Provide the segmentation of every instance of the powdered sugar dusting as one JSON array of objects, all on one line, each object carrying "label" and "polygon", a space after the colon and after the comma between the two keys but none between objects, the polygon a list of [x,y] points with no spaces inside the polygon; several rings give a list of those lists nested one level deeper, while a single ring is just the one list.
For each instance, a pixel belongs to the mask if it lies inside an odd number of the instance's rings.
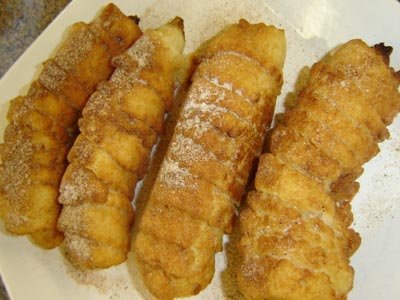
[{"label": "powdered sugar dusting", "polygon": [[[215,115],[218,115],[222,113],[226,113],[229,111],[225,108],[221,107],[214,104],[202,103],[190,102],[185,106],[183,111],[183,115],[184,117],[188,117],[190,113],[194,112],[207,113]],[[202,96],[201,94],[200,97]]]},{"label": "powdered sugar dusting", "polygon": [[223,83],[220,82],[218,78],[214,77],[206,77],[207,81],[208,80],[215,85],[222,88],[227,90],[229,91],[233,91],[233,87],[232,83],[227,82]]},{"label": "powdered sugar dusting", "polygon": [[[129,49],[119,56],[114,58],[113,62],[117,67],[112,76],[109,82],[113,87],[114,93],[113,97],[118,98],[119,102],[121,97],[138,85],[149,85],[149,83],[141,77],[141,73],[145,68],[150,68],[156,49],[156,41],[147,35],[142,35]],[[105,94],[105,97],[110,97],[110,95]]]},{"label": "powdered sugar dusting", "polygon": [[251,100],[246,97],[244,97],[243,91],[239,89],[234,89],[232,83],[226,82],[220,82],[220,80],[218,78],[214,77],[204,76],[205,79],[216,86],[227,90],[228,91],[236,93],[239,96],[251,103]]},{"label": "powdered sugar dusting", "polygon": [[[228,97],[228,93],[223,89],[218,88],[213,85],[198,85],[194,86],[196,87],[195,91],[190,94],[188,100],[189,101],[197,102],[196,101],[203,103],[203,101],[207,101],[209,97],[215,98],[215,102],[217,102],[217,103],[222,100],[226,97]],[[196,95],[196,97],[193,96]],[[194,87],[192,90],[193,91]]]},{"label": "powdered sugar dusting", "polygon": [[105,117],[109,115],[112,110],[112,108],[111,110],[112,105],[111,101],[112,97],[111,95],[112,91],[110,86],[106,84],[102,84],[95,93],[93,93],[83,111],[84,116],[87,115],[97,115],[101,117]]},{"label": "powdered sugar dusting", "polygon": [[[250,112],[257,113],[257,110],[252,102],[246,98],[228,91],[215,85],[208,81],[201,80],[201,84],[192,84],[191,92],[188,97],[185,109],[188,112],[192,106],[195,109],[200,109],[214,116],[216,116],[221,113],[226,113],[228,112],[233,115],[238,119],[247,123],[255,133],[257,130],[255,123]],[[246,105],[241,101],[245,100]],[[205,104],[209,106],[204,107]]]},{"label": "powdered sugar dusting", "polygon": [[151,58],[154,54],[153,54],[155,49],[154,42],[148,35],[144,35],[138,39],[135,43],[133,47],[129,48],[126,52],[133,61],[137,62],[139,70],[140,69],[142,69],[148,66]]},{"label": "powdered sugar dusting", "polygon": [[256,65],[261,69],[267,74],[269,74],[270,73],[267,68],[263,65],[256,59],[254,58],[237,51],[222,51],[217,54],[218,55],[224,56],[229,55],[236,56],[240,58],[248,61]]},{"label": "powdered sugar dusting", "polygon": [[[89,192],[90,188],[86,185],[89,180],[88,174],[82,168],[78,168],[69,179],[64,181],[60,188],[60,193],[62,196],[59,201],[66,205],[70,205],[78,203],[80,201],[82,201]],[[74,218],[72,216],[71,222]]]},{"label": "powdered sugar dusting", "polygon": [[[40,83],[49,90],[58,94],[59,93],[61,89],[60,84],[66,80],[67,78],[67,73],[63,70],[56,64],[54,60],[50,59],[44,63],[44,68],[39,78]],[[72,104],[71,102],[68,103]]]},{"label": "powdered sugar dusting", "polygon": [[194,116],[191,118],[187,118],[178,123],[176,127],[178,129],[182,128],[184,131],[187,130],[193,130],[194,134],[194,137],[197,139],[201,137],[204,133],[213,128],[213,127],[210,122],[201,120],[199,116]]},{"label": "powdered sugar dusting", "polygon": [[174,156],[185,162],[202,161],[211,159],[215,160],[216,156],[213,153],[205,151],[202,146],[194,142],[192,139],[185,137],[181,134],[177,134],[174,139],[171,143],[169,152]]},{"label": "powdered sugar dusting", "polygon": [[8,203],[8,212],[7,219],[8,225],[16,228],[30,224],[28,215],[31,205],[29,201],[29,196],[28,192],[31,184],[32,165],[32,159],[34,152],[38,150],[39,145],[33,144],[31,140],[28,132],[22,131],[15,124],[8,128],[8,133],[6,134],[8,138],[6,145],[3,146],[3,163],[1,166],[1,185]]},{"label": "powdered sugar dusting", "polygon": [[[71,251],[75,254],[74,255],[78,256],[80,260],[85,261],[90,259],[91,253],[91,248],[90,243],[91,241],[87,239],[76,234],[68,233],[65,234],[65,238],[66,252]],[[71,216],[66,216],[67,220],[71,221],[75,219],[76,218],[71,218]]]},{"label": "powdered sugar dusting", "polygon": [[[220,130],[225,134],[230,134],[223,129],[220,129],[224,127],[224,120],[230,117],[234,117],[239,125],[245,122],[246,128],[251,130],[257,137],[259,134],[256,123],[254,120],[254,116],[248,113],[245,117],[241,117],[234,111],[221,105],[224,99],[230,95],[222,88],[211,88],[210,85],[204,84],[195,84],[195,87],[188,93],[188,98],[182,111],[183,124],[187,130],[190,123],[191,124],[197,124],[194,128],[196,137],[199,138],[206,130],[210,129],[211,122],[215,128],[215,129]],[[236,139],[232,139],[232,143],[236,143]],[[244,99],[244,97],[240,97],[240,101]],[[201,118],[203,124],[199,124]],[[222,93],[218,93],[219,90]]]},{"label": "powdered sugar dusting", "polygon": [[184,168],[179,166],[177,162],[167,158],[163,163],[159,175],[160,183],[166,187],[175,188],[187,188],[189,185],[189,180],[193,177],[188,170]]},{"label": "powdered sugar dusting", "polygon": [[151,62],[157,48],[156,40],[151,38],[151,36],[144,34],[128,49],[123,53],[117,57],[113,58],[113,64],[118,67],[116,71],[122,71],[121,68],[125,69],[126,73],[132,76],[135,75],[136,79],[140,79],[140,75],[139,75],[142,70],[151,66]]},{"label": "powdered sugar dusting", "polygon": [[140,71],[143,69],[134,69],[135,71],[130,70],[123,68],[119,68],[114,71],[114,72],[110,80],[110,82],[116,89],[116,95],[114,96],[120,96],[127,92],[127,91],[131,91],[134,87],[134,86],[141,85],[146,85],[149,83],[140,77]]},{"label": "powdered sugar dusting", "polygon": [[76,66],[90,55],[90,51],[93,49],[96,39],[89,29],[88,25],[85,24],[78,30],[73,31],[73,32],[64,43],[57,53],[54,59],[58,65],[65,71],[69,73],[72,73],[76,71]]}]

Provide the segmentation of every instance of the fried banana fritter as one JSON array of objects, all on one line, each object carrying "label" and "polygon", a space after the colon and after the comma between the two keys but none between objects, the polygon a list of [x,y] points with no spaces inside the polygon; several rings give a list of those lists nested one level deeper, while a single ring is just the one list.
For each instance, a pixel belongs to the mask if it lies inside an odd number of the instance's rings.
[{"label": "fried banana fritter", "polygon": [[115,6],[111,4],[104,8],[100,15],[91,24],[79,23],[73,25],[67,37],[51,60],[46,61],[37,81],[33,82],[27,95],[15,98],[11,102],[7,117],[9,122],[0,151],[2,161],[0,183],[0,215],[4,220],[7,231],[18,235],[28,234],[37,245],[46,248],[53,248],[63,240],[63,234],[57,230],[57,221],[61,207],[57,201],[59,184],[66,166],[66,156],[77,132],[77,121],[85,104],[99,82],[108,79],[114,68],[111,64],[111,58],[129,47],[141,34],[139,27],[132,19],[126,16]]},{"label": "fried banana fritter", "polygon": [[176,81],[175,80],[183,59],[182,53],[184,45],[183,20],[177,17],[169,23],[157,29],[147,31],[126,51],[113,59],[113,64],[116,68],[109,81],[102,84],[90,98],[79,122],[80,133],[68,155],[69,164],[61,183],[59,201],[63,206],[58,225],[59,229],[65,234],[66,238],[64,245],[66,257],[73,263],[82,268],[104,268],[121,263],[126,259],[130,244],[130,230],[134,215],[133,209],[131,205],[137,181],[145,176],[151,150],[163,128],[165,112],[171,110]]},{"label": "fried banana fritter", "polygon": [[198,67],[195,72],[171,141],[165,156],[140,223],[137,237],[135,241],[135,250],[145,283],[151,292],[161,299],[169,299],[196,294],[206,287],[213,277],[215,253],[222,250],[222,235],[232,230],[232,223],[235,213],[235,206],[240,203],[253,161],[260,154],[266,129],[270,126],[276,99],[282,84],[282,70],[285,54],[285,39],[283,31],[264,24],[252,25],[242,19],[238,24],[230,26],[205,44],[197,54]]},{"label": "fried banana fritter", "polygon": [[296,103],[283,117],[271,134],[269,153],[261,155],[255,181],[255,191],[250,192],[247,199],[247,208],[240,214],[240,226],[241,238],[239,244],[241,263],[237,274],[240,289],[246,299],[311,299],[345,299],[353,284],[353,270],[349,263],[349,258],[357,249],[360,243],[359,235],[349,228],[353,219],[350,202],[359,188],[355,181],[362,172],[362,165],[378,153],[378,143],[389,136],[386,126],[390,124],[400,109],[399,79],[389,66],[388,51],[382,51],[382,46],[370,47],[360,40],[352,40],[337,49],[312,67],[306,84],[298,96]]}]

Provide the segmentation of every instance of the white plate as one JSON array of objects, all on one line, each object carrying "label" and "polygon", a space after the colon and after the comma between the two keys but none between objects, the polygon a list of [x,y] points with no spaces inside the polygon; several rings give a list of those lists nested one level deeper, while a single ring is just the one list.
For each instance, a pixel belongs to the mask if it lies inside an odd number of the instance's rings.
[{"label": "white plate", "polygon": [[[215,33],[225,25],[236,21],[242,17],[254,22],[259,20],[285,29],[288,42],[288,50],[284,73],[285,83],[279,104],[292,88],[298,72],[303,66],[311,64],[317,60],[329,49],[352,38],[360,37],[371,44],[383,42],[393,46],[392,64],[396,69],[400,69],[400,4],[395,0],[368,1],[362,0],[302,0],[264,0],[231,1],[223,0],[167,0],[163,1],[145,0],[113,1],[127,14],[138,14],[145,28],[158,26],[176,15],[184,17],[187,37],[187,51],[194,49],[201,41]],[[362,236],[364,242],[351,260],[356,271],[355,284],[349,299],[376,299],[395,300],[400,299],[400,234],[396,232],[400,225],[400,171],[400,118],[389,128],[393,138],[381,144],[381,153],[365,166],[364,175],[360,178],[361,190],[353,202],[356,228]],[[35,247],[24,237],[10,237],[0,228],[0,270],[10,295],[15,299],[151,299],[139,280],[135,270],[129,272],[126,264],[104,271],[87,274],[78,274],[66,266],[58,250],[44,251]],[[0,131],[1,136],[6,125],[6,114],[9,100],[24,91],[40,70],[40,63],[48,58],[58,44],[67,27],[76,21],[90,21],[94,16],[108,1],[90,0],[76,0],[69,5],[41,35],[2,78],[0,84]],[[221,280],[221,273],[226,264],[225,252],[217,255],[217,271],[209,287],[193,299],[227,299]]]}]

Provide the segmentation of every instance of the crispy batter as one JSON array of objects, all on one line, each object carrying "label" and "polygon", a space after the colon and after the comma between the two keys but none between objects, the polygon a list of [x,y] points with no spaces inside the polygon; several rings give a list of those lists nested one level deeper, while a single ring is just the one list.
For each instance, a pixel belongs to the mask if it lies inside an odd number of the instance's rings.
[{"label": "crispy batter", "polygon": [[[107,83],[103,83],[95,93],[91,96],[79,122],[80,133],[68,155],[69,164],[61,183],[59,202],[64,205],[57,226],[66,236],[64,249],[67,258],[80,268],[104,268],[121,263],[126,259],[130,246],[129,235],[133,217],[133,209],[130,202],[133,197],[137,181],[145,176],[151,149],[163,129],[164,115],[173,96],[175,75],[179,68],[184,44],[183,23],[179,17],[159,29],[146,31],[129,49],[115,59],[113,63],[117,68]],[[169,219],[159,224],[159,229],[166,230]]]},{"label": "crispy batter", "polygon": [[[331,103],[320,97],[315,97],[313,92],[307,88],[301,92],[298,100],[299,104],[297,110],[306,111],[310,114],[314,115],[320,122],[324,124],[337,134],[337,139],[341,140],[346,145],[351,149],[359,163],[363,164],[372,156],[376,155],[378,153],[379,149],[376,144],[376,140],[369,130],[362,124],[358,123],[355,119],[342,113],[337,104]],[[386,133],[382,133],[382,136],[388,136]],[[347,101],[352,97],[349,97],[345,100]],[[354,105],[353,109],[358,106]]]},{"label": "crispy batter", "polygon": [[[115,160],[112,157],[109,153],[90,141],[81,133],[76,140],[71,150],[68,155],[68,160],[71,162],[76,162],[86,169],[90,170],[97,178],[109,186],[125,195],[130,199],[133,195],[136,183],[138,180],[138,175],[129,171],[122,166]],[[85,181],[81,183],[85,185]]]},{"label": "crispy batter", "polygon": [[206,287],[213,277],[215,252],[222,250],[222,237],[224,232],[231,232],[235,210],[235,205],[239,205],[254,158],[260,153],[266,128],[270,125],[277,95],[282,84],[281,70],[285,53],[285,40],[283,31],[260,24],[252,25],[242,19],[238,24],[232,25],[205,44],[197,58],[200,63],[195,72],[172,138],[162,164],[140,223],[135,245],[137,257],[145,283],[151,292],[161,299],[169,299],[196,294]]},{"label": "crispy batter", "polygon": [[321,149],[316,147],[297,133],[290,127],[286,127],[279,124],[273,131],[271,138],[271,144],[270,149],[271,153],[297,168],[301,169],[326,186],[328,186],[338,178],[340,174],[340,169],[338,163],[330,157],[324,153]]},{"label": "crispy batter", "polygon": [[[304,110],[299,110],[295,109],[285,113],[283,117],[283,122],[286,127],[292,128],[300,135],[309,141],[318,148],[319,148],[327,155],[331,157],[338,162],[340,168],[347,172],[362,172],[357,169],[359,166],[354,154],[342,141],[333,135],[333,129],[331,129],[328,122],[320,123],[318,116],[316,113]],[[318,128],[318,130],[314,129]]]},{"label": "crispy batter", "polygon": [[353,270],[349,263],[349,258],[357,249],[361,240],[356,232],[349,228],[353,218],[349,202],[358,190],[359,185],[355,181],[362,172],[362,165],[376,155],[379,150],[377,143],[389,135],[386,127],[400,109],[400,94],[397,89],[400,83],[388,65],[388,49],[369,47],[361,40],[354,40],[345,44],[312,67],[308,80],[293,106],[283,116],[271,135],[270,152],[261,156],[255,181],[255,191],[250,192],[247,199],[247,208],[240,214],[240,226],[241,238],[238,246],[241,256],[241,262],[237,271],[239,287],[246,299],[345,299],[353,284]]},{"label": "crispy batter", "polygon": [[[1,194],[0,209],[7,231],[18,234],[29,234],[35,243],[45,248],[55,248],[63,239],[62,233],[57,230],[57,221],[61,207],[57,201],[59,185],[66,166],[67,153],[76,135],[77,129],[77,121],[85,104],[99,82],[108,78],[112,73],[111,57],[122,52],[141,34],[140,29],[131,19],[121,13],[117,7],[110,3],[91,24],[78,23],[73,25],[66,39],[59,48],[54,57],[46,62],[38,80],[32,83],[27,95],[15,98],[11,103],[7,116],[9,124],[5,131],[4,142],[0,148],[2,163],[0,188]],[[117,30],[105,32],[112,21]]]},{"label": "crispy batter", "polygon": [[[83,113],[83,117],[86,118],[94,119],[99,122],[109,122],[116,125],[140,138],[143,145],[147,148],[151,148],[155,143],[158,136],[156,132],[145,123],[126,112],[121,106],[120,108],[121,99],[116,96],[110,82],[102,83],[98,90],[91,97],[91,101],[88,102]],[[151,88],[141,86],[137,89]],[[120,73],[120,70],[115,71]]]},{"label": "crispy batter", "polygon": [[[168,45],[181,45],[181,36],[176,35],[176,27],[183,27],[183,20],[179,18],[175,18],[175,26],[162,26],[158,30],[148,31],[144,38],[139,41],[136,47],[132,47],[119,56],[113,58],[113,65],[116,66],[121,74],[114,75],[117,82],[122,77],[129,76],[125,71],[129,72],[134,68],[141,68],[140,74],[130,74],[133,80],[139,75],[139,81],[148,83],[146,84],[155,91],[146,90],[146,94],[151,95],[150,105],[160,103],[158,109],[163,109],[163,105],[168,112],[172,108],[175,86],[175,82],[178,72],[172,77],[171,72],[177,69],[177,63],[180,65],[184,62],[178,58],[178,61],[170,60],[165,60],[165,55],[170,55],[176,57],[180,56],[181,52],[179,48],[168,47]],[[144,91],[140,89],[126,93],[121,90],[124,94],[123,105],[123,110],[129,114],[132,106],[137,104],[129,100],[138,98],[138,102],[143,101],[142,95],[138,95]],[[142,56],[142,52],[152,53],[151,58],[151,68],[145,68],[148,56]],[[161,101],[153,98],[161,98],[164,104],[161,105]],[[151,107],[151,110],[149,107],[148,114],[155,108]],[[134,115],[140,111],[135,109]],[[125,79],[125,83],[130,82]]]},{"label": "crispy batter", "polygon": [[98,17],[92,22],[89,25],[91,31],[106,44],[110,51],[112,56],[119,55],[132,45],[132,44],[142,33],[138,25],[139,18],[130,16],[127,17],[121,13],[117,6],[112,4],[106,6]]}]

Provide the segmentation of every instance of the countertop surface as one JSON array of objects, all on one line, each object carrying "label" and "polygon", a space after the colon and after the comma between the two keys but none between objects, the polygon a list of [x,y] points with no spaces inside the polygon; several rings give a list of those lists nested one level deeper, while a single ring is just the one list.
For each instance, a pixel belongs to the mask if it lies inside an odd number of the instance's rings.
[{"label": "countertop surface", "polygon": [[[0,0],[0,77],[2,77],[23,52],[32,44],[37,37],[71,0]],[[5,300],[9,299],[2,282],[0,273],[0,300]]]},{"label": "countertop surface", "polygon": [[58,14],[71,0],[0,0],[0,76],[1,78],[16,60],[33,42],[36,38]]}]

